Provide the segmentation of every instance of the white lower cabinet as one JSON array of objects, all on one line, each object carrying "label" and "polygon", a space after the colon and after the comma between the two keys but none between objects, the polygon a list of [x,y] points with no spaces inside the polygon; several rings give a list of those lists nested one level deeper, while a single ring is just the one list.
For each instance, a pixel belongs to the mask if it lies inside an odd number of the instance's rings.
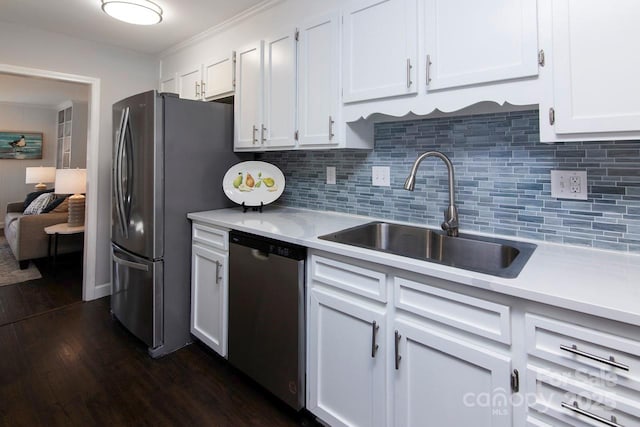
[{"label": "white lower cabinet", "polygon": [[[192,257],[191,288],[191,333],[205,344],[223,357],[227,356],[228,282],[228,252],[217,248],[217,239],[209,241],[208,237],[222,237],[226,243],[226,231],[219,230],[194,223],[193,232]],[[210,234],[204,234],[208,230]]]},{"label": "white lower cabinet", "polygon": [[[393,276],[396,271],[381,266],[312,253],[309,259],[308,286],[308,409],[331,426],[510,427],[513,423],[511,376],[512,366],[509,346],[504,343],[511,339],[497,332],[508,330],[501,327],[503,318],[509,314],[509,307],[448,291],[440,293],[426,282],[420,283]],[[465,328],[473,337],[468,338],[454,331],[467,322],[477,324],[477,329]],[[476,332],[494,324],[496,333],[489,340]],[[446,312],[457,312],[456,321],[447,326]],[[420,286],[429,291],[421,294]]]},{"label": "white lower cabinet", "polygon": [[511,362],[508,357],[467,342],[452,335],[446,335],[399,319],[394,325],[395,403],[394,408],[395,426],[410,426],[437,427],[444,426],[507,427],[512,425],[511,394],[510,382]]},{"label": "white lower cabinet", "polygon": [[385,380],[387,369],[384,346],[385,337],[384,312],[379,308],[370,307],[346,296],[335,295],[315,289],[310,292],[309,301],[309,324],[308,409],[332,426],[360,426],[365,427],[384,426],[386,419],[386,384]]}]

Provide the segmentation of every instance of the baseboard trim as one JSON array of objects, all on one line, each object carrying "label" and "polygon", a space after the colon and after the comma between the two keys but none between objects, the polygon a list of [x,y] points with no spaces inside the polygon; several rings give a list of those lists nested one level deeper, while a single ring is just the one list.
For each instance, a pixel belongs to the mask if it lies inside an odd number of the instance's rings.
[{"label": "baseboard trim", "polygon": [[107,283],[95,286],[93,295],[93,299],[98,299],[106,296],[111,295],[111,283],[109,282]]}]

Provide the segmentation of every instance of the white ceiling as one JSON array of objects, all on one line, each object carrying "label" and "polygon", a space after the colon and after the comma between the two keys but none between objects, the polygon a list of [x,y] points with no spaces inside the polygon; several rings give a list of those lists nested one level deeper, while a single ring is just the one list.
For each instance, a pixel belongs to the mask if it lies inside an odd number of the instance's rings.
[{"label": "white ceiling", "polygon": [[63,102],[70,100],[79,101],[87,101],[89,97],[89,86],[83,84],[66,82],[49,79],[19,76],[0,73],[0,102],[4,102],[36,105],[50,107],[56,107]]},{"label": "white ceiling", "polygon": [[62,33],[74,37],[113,45],[151,54],[157,53],[223,22],[260,3],[265,0],[152,0],[164,10],[163,20],[160,24],[151,26],[138,26],[121,22],[110,17],[101,11],[101,0],[0,0],[0,21],[10,22],[48,31]]}]

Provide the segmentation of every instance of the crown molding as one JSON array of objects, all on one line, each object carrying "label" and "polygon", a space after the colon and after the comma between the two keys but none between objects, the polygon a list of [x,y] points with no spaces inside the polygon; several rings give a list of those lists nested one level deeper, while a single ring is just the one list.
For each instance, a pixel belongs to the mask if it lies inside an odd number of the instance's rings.
[{"label": "crown molding", "polygon": [[158,59],[160,60],[181,50],[221,32],[231,27],[248,18],[271,8],[280,3],[284,2],[286,0],[265,0],[256,5],[240,13],[229,19],[187,39],[162,51],[158,55]]}]

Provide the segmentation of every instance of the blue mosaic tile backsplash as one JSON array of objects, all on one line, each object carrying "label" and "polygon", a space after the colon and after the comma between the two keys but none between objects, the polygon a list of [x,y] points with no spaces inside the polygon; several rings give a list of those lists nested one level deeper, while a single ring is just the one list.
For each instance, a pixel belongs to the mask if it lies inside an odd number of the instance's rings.
[{"label": "blue mosaic tile backsplash", "polygon": [[[443,218],[443,211],[448,203],[448,184],[446,167],[439,159],[429,158],[423,161],[418,171],[415,192],[403,190],[404,182],[416,157],[424,151],[437,150],[446,154],[453,162],[456,178],[456,202],[460,212],[460,231],[471,230],[506,236],[513,236],[620,251],[640,252],[640,141],[573,142],[548,145],[539,142],[538,111],[528,111],[383,123],[375,124],[375,143],[373,151],[345,150],[272,152],[260,154],[259,159],[273,163],[282,169],[286,177],[286,188],[279,203],[286,206],[344,212],[409,222],[438,228]],[[583,202],[551,198],[550,169],[587,170],[589,200]],[[391,170],[391,187],[374,187],[371,183],[371,166],[389,166]],[[336,166],[337,185],[326,185],[326,166]]]}]

